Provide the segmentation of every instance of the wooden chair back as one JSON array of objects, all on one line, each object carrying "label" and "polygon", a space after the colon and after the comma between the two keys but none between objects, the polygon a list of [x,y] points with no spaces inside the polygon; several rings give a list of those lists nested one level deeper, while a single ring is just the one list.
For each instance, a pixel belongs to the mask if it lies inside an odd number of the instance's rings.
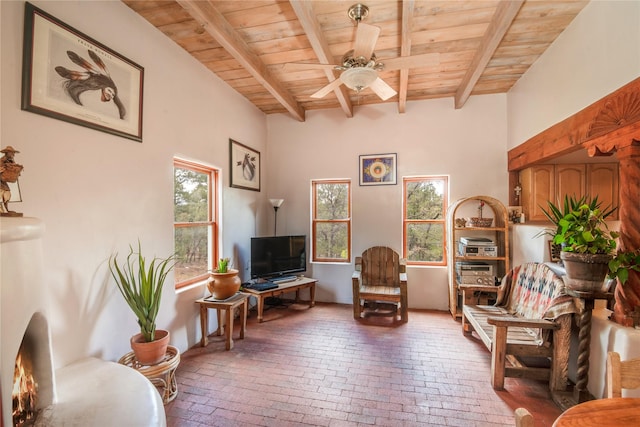
[{"label": "wooden chair back", "polygon": [[[362,255],[355,260],[355,270],[352,277],[354,319],[359,319],[365,314],[386,315],[393,314],[395,320],[399,311],[401,321],[406,323],[408,319],[408,289],[406,273],[406,260],[401,258],[392,248],[377,246],[365,250]],[[383,306],[390,306],[391,310],[385,310]]]},{"label": "wooden chair back", "polygon": [[400,283],[399,279],[401,271],[400,259],[398,253],[389,247],[377,246],[368,249],[363,252],[361,259],[362,284],[365,286],[382,286],[399,287]]},{"label": "wooden chair back", "polygon": [[525,408],[517,408],[515,411],[515,427],[534,427],[534,419],[531,413]]},{"label": "wooden chair back", "polygon": [[621,361],[619,353],[615,352],[608,352],[607,358],[606,381],[606,387],[607,391],[606,396],[608,398],[622,397],[622,389],[633,389],[640,388],[640,358],[632,359],[625,361]]}]

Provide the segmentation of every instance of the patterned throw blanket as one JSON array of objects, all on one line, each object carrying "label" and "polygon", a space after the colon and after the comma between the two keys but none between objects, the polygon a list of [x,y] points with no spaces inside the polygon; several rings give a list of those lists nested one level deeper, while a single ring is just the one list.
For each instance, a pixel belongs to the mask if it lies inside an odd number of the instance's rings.
[{"label": "patterned throw blanket", "polygon": [[[578,312],[574,299],[566,293],[564,281],[547,265],[543,263],[526,263],[514,268],[506,274],[502,281],[501,288],[498,294],[496,306],[501,306],[511,314],[530,319],[540,319],[553,320],[564,314],[572,314]],[[539,329],[531,332],[541,339]]]}]

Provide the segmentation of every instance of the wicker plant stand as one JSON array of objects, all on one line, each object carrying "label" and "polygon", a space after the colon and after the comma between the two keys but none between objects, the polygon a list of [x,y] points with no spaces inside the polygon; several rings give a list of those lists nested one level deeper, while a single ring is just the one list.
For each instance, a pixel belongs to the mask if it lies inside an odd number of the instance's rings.
[{"label": "wicker plant stand", "polygon": [[155,365],[143,365],[138,362],[133,352],[130,352],[120,358],[119,363],[130,367],[141,373],[153,383],[158,388],[164,404],[171,402],[177,395],[177,385],[175,375],[175,371],[179,364],[180,360],[180,354],[176,347],[169,345],[165,357],[163,361]]}]

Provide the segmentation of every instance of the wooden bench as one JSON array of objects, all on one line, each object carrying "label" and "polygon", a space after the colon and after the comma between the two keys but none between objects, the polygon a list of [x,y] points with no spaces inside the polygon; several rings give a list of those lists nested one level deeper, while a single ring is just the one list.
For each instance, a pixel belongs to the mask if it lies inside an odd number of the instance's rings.
[{"label": "wooden bench", "polygon": [[[538,379],[548,379],[551,391],[566,391],[572,317],[577,310],[572,297],[566,294],[563,280],[549,265],[540,263],[527,263],[514,268],[504,277],[500,286],[492,287],[473,285],[460,285],[463,295],[463,307],[462,322],[463,334],[468,335],[475,331],[484,344],[491,352],[491,380],[493,388],[499,390],[504,389],[504,377],[524,377]],[[480,305],[474,302],[474,294],[480,292],[495,291],[497,301],[495,305]]]}]

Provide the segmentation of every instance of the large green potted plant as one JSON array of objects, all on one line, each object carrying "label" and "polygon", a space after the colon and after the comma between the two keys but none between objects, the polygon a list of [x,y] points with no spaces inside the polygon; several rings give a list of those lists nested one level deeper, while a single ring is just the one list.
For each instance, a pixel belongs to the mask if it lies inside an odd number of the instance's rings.
[{"label": "large green potted plant", "polygon": [[567,286],[571,289],[589,291],[598,290],[603,287],[605,277],[619,278],[623,284],[628,276],[629,263],[635,259],[624,253],[617,253],[616,239],[620,236],[617,231],[609,231],[606,220],[617,208],[609,206],[603,209],[597,196],[591,199],[584,197],[577,199],[573,197],[565,196],[564,203],[558,206],[548,201],[548,209],[543,209],[544,214],[555,225],[555,229],[545,232],[553,236],[553,244],[560,245],[561,249],[560,256],[564,263],[567,275]]},{"label": "large green potted plant", "polygon": [[160,306],[164,282],[168,274],[174,266],[174,256],[162,259],[154,257],[149,263],[142,254],[141,245],[139,241],[137,251],[131,245],[129,253],[124,262],[119,263],[117,259],[118,253],[111,256],[109,260],[110,271],[124,299],[136,316],[141,332],[131,337],[131,346],[139,363],[145,365],[153,365],[159,363],[164,358],[169,341],[169,331],[156,329],[156,319]]}]

